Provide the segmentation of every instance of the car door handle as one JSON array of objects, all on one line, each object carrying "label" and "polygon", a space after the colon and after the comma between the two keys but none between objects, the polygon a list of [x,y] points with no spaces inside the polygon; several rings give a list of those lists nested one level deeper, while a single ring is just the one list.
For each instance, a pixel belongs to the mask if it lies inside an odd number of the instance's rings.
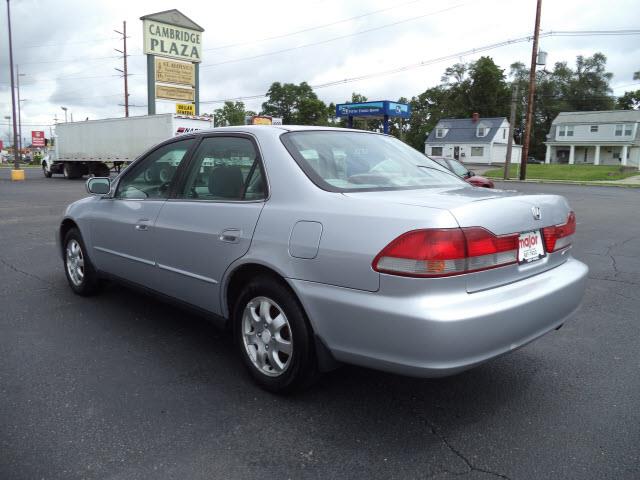
[{"label": "car door handle", "polygon": [[145,218],[138,220],[138,222],[135,226],[135,229],[139,231],[147,231],[148,229],[148,225],[146,222],[150,221],[149,220]]},{"label": "car door handle", "polygon": [[241,231],[237,229],[225,229],[219,236],[219,240],[224,242],[231,243],[238,243],[241,235]]}]

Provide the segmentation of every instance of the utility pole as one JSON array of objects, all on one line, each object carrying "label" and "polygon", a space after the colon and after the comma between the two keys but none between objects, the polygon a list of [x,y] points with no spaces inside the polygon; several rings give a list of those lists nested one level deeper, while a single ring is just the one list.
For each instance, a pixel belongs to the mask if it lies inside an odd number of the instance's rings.
[{"label": "utility pole", "polygon": [[15,103],[15,93],[13,64],[12,41],[10,11],[10,0],[7,0],[7,17],[8,25],[9,47],[9,58],[11,82],[11,89],[13,126],[14,150],[14,170],[19,170],[20,162],[18,151],[18,140],[17,123]]},{"label": "utility pole", "polygon": [[517,101],[519,90],[518,86],[516,83],[512,88],[511,108],[510,115],[507,147],[506,156],[504,167],[504,175],[503,177],[505,180],[509,178],[509,172],[512,154],[514,127],[517,105]]},{"label": "utility pole", "polygon": [[527,159],[529,152],[529,147],[531,132],[531,124],[533,120],[533,115],[535,92],[536,69],[537,61],[539,33],[541,10],[541,4],[542,0],[537,0],[536,14],[533,40],[531,64],[530,68],[529,87],[524,137],[521,160],[520,176],[520,180],[526,180]]},{"label": "utility pole", "polygon": [[20,80],[19,65],[16,65],[16,74],[17,96],[18,122],[18,135],[19,147],[20,155],[22,155],[22,150],[23,146],[22,143],[21,120],[21,110],[20,87]]},{"label": "utility pole", "polygon": [[129,117],[129,100],[128,85],[127,50],[126,21],[123,21],[123,31],[121,32],[114,30],[118,34],[122,35],[123,39],[123,50],[114,49],[118,52],[123,54],[123,69],[114,69],[124,74],[123,75],[124,79],[124,97],[125,117]]}]

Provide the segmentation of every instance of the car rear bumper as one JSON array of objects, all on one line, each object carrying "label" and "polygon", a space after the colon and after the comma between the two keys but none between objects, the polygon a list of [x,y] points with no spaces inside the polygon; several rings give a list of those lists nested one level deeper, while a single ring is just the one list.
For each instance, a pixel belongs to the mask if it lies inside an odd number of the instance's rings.
[{"label": "car rear bumper", "polygon": [[510,284],[473,293],[422,290],[406,295],[399,293],[398,287],[403,281],[420,282],[416,279],[382,278],[380,292],[367,292],[298,280],[289,280],[304,306],[317,335],[322,339],[337,360],[367,367],[420,377],[438,377],[456,373],[523,346],[559,326],[577,309],[584,294],[588,266],[570,257],[566,262],[550,270]]}]

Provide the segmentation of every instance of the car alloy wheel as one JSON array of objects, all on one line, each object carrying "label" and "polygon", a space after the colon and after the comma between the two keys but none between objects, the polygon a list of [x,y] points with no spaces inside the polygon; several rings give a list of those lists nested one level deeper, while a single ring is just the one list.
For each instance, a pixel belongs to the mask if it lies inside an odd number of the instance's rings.
[{"label": "car alloy wheel", "polygon": [[84,257],[81,246],[77,240],[73,238],[67,243],[66,252],[66,266],[69,277],[72,282],[76,287],[80,287],[83,283],[85,274],[84,265]]},{"label": "car alloy wheel", "polygon": [[263,296],[252,298],[245,306],[242,318],[242,335],[244,347],[249,358],[254,367],[263,374],[270,377],[277,377],[283,374],[290,367],[293,350],[293,344],[290,324],[283,310],[275,301]]}]

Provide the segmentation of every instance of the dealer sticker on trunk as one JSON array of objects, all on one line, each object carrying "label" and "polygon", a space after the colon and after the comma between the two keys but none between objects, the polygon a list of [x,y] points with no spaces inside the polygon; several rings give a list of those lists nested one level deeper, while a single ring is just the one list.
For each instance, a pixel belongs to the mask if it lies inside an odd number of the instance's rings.
[{"label": "dealer sticker on trunk", "polygon": [[541,235],[539,230],[528,232],[519,234],[518,257],[518,263],[529,263],[540,259],[545,256],[545,253]]}]

